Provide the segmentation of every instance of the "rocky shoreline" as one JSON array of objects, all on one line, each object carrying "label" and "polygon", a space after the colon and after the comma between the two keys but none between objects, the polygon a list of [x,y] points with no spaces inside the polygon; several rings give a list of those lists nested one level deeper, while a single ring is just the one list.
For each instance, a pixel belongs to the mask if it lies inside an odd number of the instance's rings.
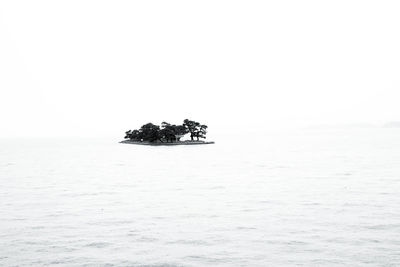
[{"label": "rocky shoreline", "polygon": [[145,141],[139,142],[141,141],[122,140],[124,141],[120,141],[120,143],[129,144],[141,145],[158,146],[166,146],[185,145],[200,145],[209,144],[213,144],[216,142],[210,141],[191,141],[189,140],[185,141],[181,141],[169,143],[165,142],[149,142]]}]

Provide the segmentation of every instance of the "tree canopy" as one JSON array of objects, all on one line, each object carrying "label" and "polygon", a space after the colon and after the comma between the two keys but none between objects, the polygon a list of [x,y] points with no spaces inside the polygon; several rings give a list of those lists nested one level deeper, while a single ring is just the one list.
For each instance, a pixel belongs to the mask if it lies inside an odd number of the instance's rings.
[{"label": "tree canopy", "polygon": [[152,123],[148,123],[143,125],[140,129],[131,130],[125,131],[125,138],[133,141],[142,142],[179,142],[182,137],[190,132],[190,137],[192,141],[196,138],[199,142],[200,138],[205,139],[207,131],[207,126],[191,120],[185,119],[181,125],[171,124],[167,122],[162,122],[161,126],[156,125]]}]

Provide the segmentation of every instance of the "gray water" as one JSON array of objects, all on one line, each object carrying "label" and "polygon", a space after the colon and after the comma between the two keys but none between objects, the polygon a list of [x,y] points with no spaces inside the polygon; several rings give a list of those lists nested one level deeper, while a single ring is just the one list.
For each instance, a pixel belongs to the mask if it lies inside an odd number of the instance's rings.
[{"label": "gray water", "polygon": [[198,266],[400,266],[400,129],[363,129],[326,131],[308,130],[283,133],[257,134],[246,136],[215,136],[216,145],[165,147],[154,147],[119,144],[117,139],[1,139],[0,145],[0,265],[5,266]]}]

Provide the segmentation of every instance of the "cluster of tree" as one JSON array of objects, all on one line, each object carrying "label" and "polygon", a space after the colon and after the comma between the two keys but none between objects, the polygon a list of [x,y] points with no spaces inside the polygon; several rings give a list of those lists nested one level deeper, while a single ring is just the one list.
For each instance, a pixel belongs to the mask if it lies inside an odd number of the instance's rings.
[{"label": "cluster of tree", "polygon": [[163,142],[174,142],[179,141],[185,135],[189,133],[192,141],[196,138],[200,141],[200,138],[206,139],[207,125],[203,125],[198,122],[185,119],[182,125],[176,125],[165,122],[161,123],[161,127],[152,123],[148,123],[144,125],[138,130],[130,130],[126,132],[125,139],[129,139],[133,141],[141,141],[154,142],[158,141]]}]

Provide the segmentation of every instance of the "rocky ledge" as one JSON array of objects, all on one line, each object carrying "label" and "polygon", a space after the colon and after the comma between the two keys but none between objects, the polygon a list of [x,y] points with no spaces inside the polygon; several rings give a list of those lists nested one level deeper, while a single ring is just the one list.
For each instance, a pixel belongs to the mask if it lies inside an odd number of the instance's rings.
[{"label": "rocky ledge", "polygon": [[120,143],[129,144],[141,145],[160,146],[165,146],[184,145],[200,145],[209,144],[213,144],[216,142],[210,141],[190,141],[190,140],[174,142],[152,142],[142,141],[122,140],[124,141],[120,141]]}]

